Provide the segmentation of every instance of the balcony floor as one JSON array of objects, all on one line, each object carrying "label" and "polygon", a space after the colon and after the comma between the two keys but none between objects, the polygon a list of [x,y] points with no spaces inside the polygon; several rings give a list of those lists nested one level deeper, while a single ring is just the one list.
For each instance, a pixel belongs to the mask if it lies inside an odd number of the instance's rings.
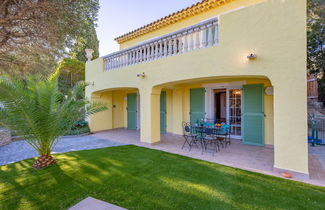
[{"label": "balcony floor", "polygon": [[[274,151],[272,146],[259,147],[242,144],[240,140],[233,139],[230,147],[224,148],[220,148],[220,151],[216,153],[205,153],[201,154],[201,149],[194,146],[190,152],[188,147],[181,148],[185,139],[181,135],[163,134],[161,136],[161,141],[153,144],[144,143],[140,142],[140,135],[139,131],[123,129],[115,129],[107,131],[99,132],[93,135],[97,137],[123,143],[135,145],[164,151],[189,157],[208,161],[232,167],[274,176],[280,177],[279,173],[278,173],[273,170],[274,156]],[[309,155],[309,161],[310,179],[306,180],[299,177],[295,177],[294,180],[301,181],[317,185],[325,186],[325,171],[319,159],[316,155]]]}]

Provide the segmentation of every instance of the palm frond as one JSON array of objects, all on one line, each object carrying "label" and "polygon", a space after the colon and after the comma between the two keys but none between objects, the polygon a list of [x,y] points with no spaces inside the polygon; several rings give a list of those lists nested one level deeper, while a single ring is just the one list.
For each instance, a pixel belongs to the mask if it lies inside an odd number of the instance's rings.
[{"label": "palm frond", "polygon": [[86,83],[77,83],[65,97],[58,89],[58,81],[56,75],[47,79],[32,77],[27,78],[23,80],[17,80],[6,77],[0,77],[0,102],[3,106],[0,110],[0,124],[11,130],[24,139],[34,148],[38,151],[40,155],[49,155],[59,138],[63,136],[72,126],[74,123],[84,117],[107,109],[107,105],[100,103],[90,103],[86,101],[83,95]]}]

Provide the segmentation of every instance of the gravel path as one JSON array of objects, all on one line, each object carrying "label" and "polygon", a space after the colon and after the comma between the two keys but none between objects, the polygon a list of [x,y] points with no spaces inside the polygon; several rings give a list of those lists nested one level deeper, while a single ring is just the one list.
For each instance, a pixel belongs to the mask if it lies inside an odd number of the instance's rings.
[{"label": "gravel path", "polygon": [[[65,137],[60,140],[55,147],[53,153],[60,153],[72,151],[84,150],[100,148],[116,146],[125,145],[121,143],[99,138],[92,136],[83,136],[79,137]],[[4,165],[22,160],[38,156],[38,153],[28,144],[24,141],[16,141],[7,145],[0,147],[0,165]]]}]

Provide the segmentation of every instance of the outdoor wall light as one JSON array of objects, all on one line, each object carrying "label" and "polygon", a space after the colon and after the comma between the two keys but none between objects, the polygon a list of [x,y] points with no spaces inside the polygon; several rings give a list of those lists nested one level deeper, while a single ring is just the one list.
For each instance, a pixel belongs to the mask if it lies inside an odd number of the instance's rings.
[{"label": "outdoor wall light", "polygon": [[246,57],[250,60],[252,60],[256,59],[257,55],[253,53],[250,54]]},{"label": "outdoor wall light", "polygon": [[137,78],[138,77],[144,78],[145,77],[145,73],[143,72],[139,74],[137,74]]}]

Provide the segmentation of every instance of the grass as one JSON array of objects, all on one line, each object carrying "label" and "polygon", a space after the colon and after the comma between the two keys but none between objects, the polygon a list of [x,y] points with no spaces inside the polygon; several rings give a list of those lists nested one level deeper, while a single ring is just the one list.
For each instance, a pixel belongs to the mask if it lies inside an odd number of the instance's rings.
[{"label": "grass", "polygon": [[72,152],[55,155],[58,164],[45,169],[35,170],[30,168],[35,159],[31,159],[0,167],[0,209],[66,209],[88,196],[94,197],[129,209],[324,209],[325,199],[325,188],[318,187],[246,171],[164,152],[135,146],[120,146],[93,150]]}]

